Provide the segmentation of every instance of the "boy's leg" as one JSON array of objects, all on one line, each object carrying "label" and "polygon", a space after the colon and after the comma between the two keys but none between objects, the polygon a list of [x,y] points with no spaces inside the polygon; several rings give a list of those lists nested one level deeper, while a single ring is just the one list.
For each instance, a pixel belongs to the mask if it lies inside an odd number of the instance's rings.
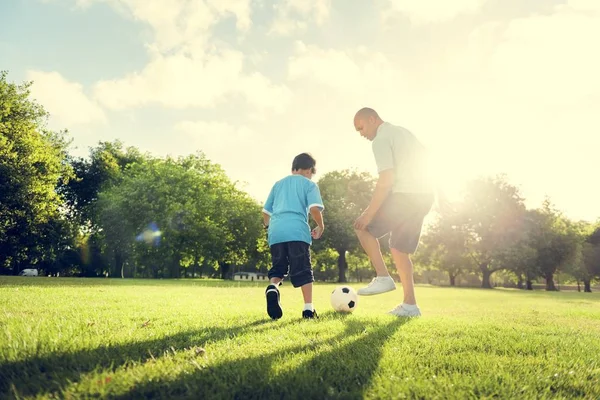
[{"label": "boy's leg", "polygon": [[270,248],[272,259],[272,266],[268,273],[270,283],[265,291],[267,306],[267,314],[273,319],[278,319],[282,317],[283,313],[280,303],[280,293],[277,287],[288,271],[289,259],[288,261],[287,247],[285,243],[278,243],[271,246]]},{"label": "boy's leg", "polygon": [[314,278],[310,254],[310,245],[307,243],[299,241],[289,242],[288,252],[289,250],[290,272],[290,280],[294,288],[300,287],[302,292],[305,303],[303,313],[303,318],[316,318],[317,314],[312,303],[312,291]]},{"label": "boy's leg", "polygon": [[304,284],[301,288],[305,304],[305,305],[310,304],[312,304],[312,293],[313,283]]}]

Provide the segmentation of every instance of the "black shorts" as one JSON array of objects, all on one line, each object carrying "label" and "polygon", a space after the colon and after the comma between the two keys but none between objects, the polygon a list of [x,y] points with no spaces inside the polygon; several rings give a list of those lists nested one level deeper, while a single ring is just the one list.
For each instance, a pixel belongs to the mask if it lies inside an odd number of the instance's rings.
[{"label": "black shorts", "polygon": [[268,278],[279,278],[283,279],[289,273],[289,277],[292,284],[295,288],[305,285],[314,281],[313,271],[312,269],[309,244],[302,241],[293,241],[273,244],[270,248],[272,259],[272,266],[268,273]]},{"label": "black shorts", "polygon": [[430,211],[434,201],[434,195],[427,193],[391,193],[384,202],[369,225],[367,226],[367,230],[375,237],[380,238],[390,233],[389,243],[390,247],[403,253],[410,254],[416,252],[420,239],[423,222],[425,217]]}]

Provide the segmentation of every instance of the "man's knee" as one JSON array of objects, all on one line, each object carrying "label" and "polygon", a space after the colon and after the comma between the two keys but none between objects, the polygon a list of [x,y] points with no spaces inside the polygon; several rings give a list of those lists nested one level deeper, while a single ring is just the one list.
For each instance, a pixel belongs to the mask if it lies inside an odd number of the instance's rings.
[{"label": "man's knee", "polygon": [[410,252],[403,251],[393,247],[390,248],[393,256],[395,256],[399,258],[403,258],[410,259]]}]

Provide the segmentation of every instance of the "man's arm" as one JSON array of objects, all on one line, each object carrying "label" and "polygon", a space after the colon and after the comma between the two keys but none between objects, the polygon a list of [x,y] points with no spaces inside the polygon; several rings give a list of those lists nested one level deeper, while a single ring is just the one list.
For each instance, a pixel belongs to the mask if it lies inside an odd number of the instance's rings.
[{"label": "man's arm", "polygon": [[354,226],[356,229],[363,230],[371,221],[389,194],[393,185],[394,179],[394,169],[388,169],[381,171],[369,205],[363,212],[361,216],[356,220]]},{"label": "man's arm", "polygon": [[388,170],[381,171],[369,205],[364,212],[373,217],[379,209],[389,194],[393,185],[394,179],[394,169],[386,169]]}]

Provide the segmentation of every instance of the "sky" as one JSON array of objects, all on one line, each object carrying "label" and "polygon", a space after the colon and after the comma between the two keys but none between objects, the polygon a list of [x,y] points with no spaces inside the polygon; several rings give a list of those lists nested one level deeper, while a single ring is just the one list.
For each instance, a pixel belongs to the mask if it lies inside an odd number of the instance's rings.
[{"label": "sky", "polygon": [[600,0],[278,0],[0,0],[0,70],[7,70],[9,82],[33,81],[32,96],[50,112],[49,128],[67,129],[73,140],[72,154],[84,156],[100,141],[120,140],[156,156],[180,156],[202,151],[262,204],[272,184],[289,173],[294,155],[309,151],[317,160],[317,178],[328,171],[352,168],[377,174],[370,144],[353,129],[353,115],[362,107],[374,107],[385,121],[407,128],[429,147],[440,182],[452,199],[468,179],[503,174],[519,189],[529,207],[539,207],[546,196],[570,218],[594,221],[600,217],[600,180],[593,160],[600,148]]}]

